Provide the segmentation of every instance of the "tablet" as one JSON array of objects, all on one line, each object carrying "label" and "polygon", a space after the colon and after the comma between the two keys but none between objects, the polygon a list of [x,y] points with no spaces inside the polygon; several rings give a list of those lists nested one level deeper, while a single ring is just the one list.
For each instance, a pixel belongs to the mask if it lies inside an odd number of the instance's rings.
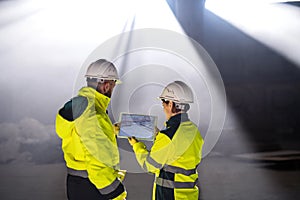
[{"label": "tablet", "polygon": [[139,114],[127,113],[122,113],[121,112],[119,121],[120,123],[120,130],[118,136],[118,137],[122,138],[126,137],[131,137],[133,136],[138,139],[143,140],[150,140],[150,141],[154,140],[155,130],[156,125],[157,127],[157,117],[155,116]]}]

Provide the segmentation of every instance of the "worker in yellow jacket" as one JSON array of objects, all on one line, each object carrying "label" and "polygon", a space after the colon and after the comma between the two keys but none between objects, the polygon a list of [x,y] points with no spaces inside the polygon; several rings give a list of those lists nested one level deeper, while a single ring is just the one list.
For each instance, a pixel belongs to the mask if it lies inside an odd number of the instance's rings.
[{"label": "worker in yellow jacket", "polygon": [[186,200],[198,200],[199,190],[197,186],[198,178],[197,167],[201,160],[202,146],[204,142],[196,125],[189,120],[187,112],[190,108],[189,103],[193,103],[193,94],[190,88],[182,81],[175,81],[166,86],[159,97],[162,101],[163,107],[167,120],[165,129],[158,132],[153,145],[150,151],[147,150],[145,145],[134,137],[128,138],[129,142],[132,146],[138,162],[143,169],[148,172],[155,173],[155,180],[153,188],[153,194],[152,198],[156,200],[175,200],[179,199]]},{"label": "worker in yellow jacket", "polygon": [[67,168],[67,195],[69,200],[81,200],[85,199],[90,200],[107,200],[109,199],[122,200],[126,198],[126,190],[122,183],[125,174],[119,168],[119,154],[114,128],[106,111],[109,104],[111,95],[115,86],[119,81],[117,70],[112,63],[104,59],[99,59],[91,64],[88,68],[85,76],[87,81],[87,86],[80,89],[78,95],[66,103],[59,111],[56,117],[56,131],[58,135],[62,140],[62,148]]}]

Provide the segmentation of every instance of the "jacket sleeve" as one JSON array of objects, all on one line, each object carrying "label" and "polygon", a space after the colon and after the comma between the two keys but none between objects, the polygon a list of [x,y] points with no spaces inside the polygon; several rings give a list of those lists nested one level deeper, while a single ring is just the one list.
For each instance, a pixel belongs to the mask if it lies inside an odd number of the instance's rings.
[{"label": "jacket sleeve", "polygon": [[137,160],[139,164],[144,170],[148,172],[155,173],[159,171],[164,165],[172,155],[172,152],[174,152],[174,148],[169,137],[161,133],[158,133],[155,140],[153,145],[150,151],[147,150],[145,144],[141,142],[138,142],[133,145],[133,149],[136,155]]},{"label": "jacket sleeve", "polygon": [[88,103],[87,98],[78,96],[65,103],[65,104],[58,112],[56,116],[56,131],[58,135],[61,139],[72,136],[71,135],[71,131],[69,130],[72,130],[74,126],[74,120],[78,118],[84,111],[87,107]]},{"label": "jacket sleeve", "polygon": [[55,128],[56,126],[56,132],[58,136],[62,139],[67,138],[65,137],[70,137],[71,133],[69,130],[71,130],[74,125],[72,122],[66,120],[59,114],[57,114],[56,117],[55,124],[56,122]]}]

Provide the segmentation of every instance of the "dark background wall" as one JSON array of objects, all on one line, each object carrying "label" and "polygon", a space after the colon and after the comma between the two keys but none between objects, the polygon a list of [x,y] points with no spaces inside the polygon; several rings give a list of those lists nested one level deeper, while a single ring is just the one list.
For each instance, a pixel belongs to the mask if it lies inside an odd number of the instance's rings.
[{"label": "dark background wall", "polygon": [[[256,150],[283,150],[287,149],[291,150],[300,149],[299,141],[300,135],[300,68],[272,50],[239,30],[206,9],[204,7],[204,0],[167,0],[168,3],[174,14],[185,31],[188,35],[202,45],[210,55],[216,64],[220,72],[224,82],[229,109],[235,113],[240,121],[245,131],[238,134],[245,134],[256,146]],[[224,132],[228,129],[225,122]]]}]

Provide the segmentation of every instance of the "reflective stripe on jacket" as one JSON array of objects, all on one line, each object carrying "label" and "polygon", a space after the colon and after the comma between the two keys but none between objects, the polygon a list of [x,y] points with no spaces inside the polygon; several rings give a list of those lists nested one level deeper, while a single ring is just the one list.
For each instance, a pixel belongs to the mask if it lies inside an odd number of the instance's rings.
[{"label": "reflective stripe on jacket", "polygon": [[67,167],[76,171],[86,171],[89,179],[99,190],[103,194],[113,193],[121,183],[118,177],[119,154],[116,139],[114,132],[113,126],[106,112],[110,99],[90,87],[84,87],[79,91],[79,95],[68,102],[60,110],[56,117],[56,131],[58,135],[62,140],[62,148]]},{"label": "reflective stripe on jacket", "polygon": [[156,177],[153,189],[153,199],[160,200],[169,199],[167,200],[178,199],[198,199],[198,189],[196,185],[198,180],[197,167],[201,160],[202,146],[204,142],[196,125],[189,120],[186,112],[172,117],[167,121],[167,128],[159,132],[156,137],[153,145],[150,151],[147,150],[145,145],[141,142],[135,143],[133,147],[137,159],[142,168],[146,171],[154,173]]}]

